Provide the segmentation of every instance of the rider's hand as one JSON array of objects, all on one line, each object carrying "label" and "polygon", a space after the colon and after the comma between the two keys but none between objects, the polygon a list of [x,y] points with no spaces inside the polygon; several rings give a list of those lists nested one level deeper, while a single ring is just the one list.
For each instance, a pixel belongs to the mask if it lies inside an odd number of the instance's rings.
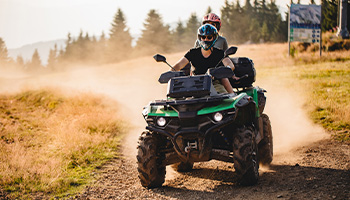
[{"label": "rider's hand", "polygon": [[232,77],[233,80],[239,80],[239,78],[234,75]]}]

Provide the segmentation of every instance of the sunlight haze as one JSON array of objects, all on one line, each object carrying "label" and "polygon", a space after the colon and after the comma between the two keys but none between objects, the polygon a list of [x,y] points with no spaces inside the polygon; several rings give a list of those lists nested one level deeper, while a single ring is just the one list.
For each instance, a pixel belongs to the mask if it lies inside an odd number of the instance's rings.
[{"label": "sunlight haze", "polygon": [[[209,5],[213,12],[220,14],[220,10],[226,0],[194,0],[190,1],[182,0],[173,1],[159,0],[142,1],[136,0],[34,0],[0,0],[0,37],[3,38],[8,48],[17,48],[24,45],[42,41],[46,41],[60,39],[66,39],[68,32],[73,36],[78,36],[80,31],[87,32],[91,35],[99,36],[103,32],[108,35],[111,23],[118,8],[121,8],[125,16],[127,24],[133,37],[137,37],[141,32],[145,20],[150,9],[155,9],[161,16],[164,23],[174,26],[179,20],[185,21],[190,17],[191,13],[196,13],[199,19],[204,15]],[[286,5],[291,1],[281,0],[277,0],[276,3],[283,14],[287,10]],[[301,3],[309,3],[309,0],[302,0]],[[245,0],[241,0],[241,5],[244,5]]]}]

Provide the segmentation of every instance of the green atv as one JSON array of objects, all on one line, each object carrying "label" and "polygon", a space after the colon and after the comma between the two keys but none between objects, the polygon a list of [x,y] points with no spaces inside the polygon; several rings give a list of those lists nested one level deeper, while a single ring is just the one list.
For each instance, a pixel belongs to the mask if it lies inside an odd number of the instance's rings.
[{"label": "green atv", "polygon": [[[233,163],[240,185],[253,185],[257,183],[259,175],[259,164],[271,164],[273,156],[272,135],[269,117],[263,113],[266,100],[264,93],[266,91],[258,87],[253,87],[252,84],[255,80],[255,71],[253,62],[248,58],[241,57],[239,58],[231,58],[235,66],[235,74],[241,78],[237,80],[230,80],[231,84],[236,89],[236,94],[218,94],[212,84],[212,79],[230,78],[234,75],[231,69],[226,67],[220,67],[209,69],[206,75],[187,76],[182,72],[169,71],[162,74],[159,79],[159,83],[168,83],[167,99],[150,102],[144,109],[142,113],[147,123],[146,130],[141,135],[139,139],[137,160],[139,176],[142,186],[149,188],[159,187],[165,182],[166,165],[172,165],[178,172],[184,172],[192,170],[194,162],[216,160]],[[164,62],[169,65],[164,56],[158,54],[153,57],[158,62]],[[237,47],[231,47],[225,52],[225,56],[232,55],[237,51]]]}]

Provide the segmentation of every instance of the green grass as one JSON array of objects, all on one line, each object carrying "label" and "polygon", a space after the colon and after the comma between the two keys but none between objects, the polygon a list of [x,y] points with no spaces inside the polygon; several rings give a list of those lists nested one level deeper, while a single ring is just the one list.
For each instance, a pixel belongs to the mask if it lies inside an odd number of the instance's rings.
[{"label": "green grass", "polygon": [[306,85],[309,91],[308,104],[312,107],[309,111],[311,117],[314,121],[333,133],[334,138],[341,141],[350,142],[350,62],[348,61],[344,62],[340,61],[328,62],[312,64],[299,65],[299,70],[295,71],[302,84]]}]

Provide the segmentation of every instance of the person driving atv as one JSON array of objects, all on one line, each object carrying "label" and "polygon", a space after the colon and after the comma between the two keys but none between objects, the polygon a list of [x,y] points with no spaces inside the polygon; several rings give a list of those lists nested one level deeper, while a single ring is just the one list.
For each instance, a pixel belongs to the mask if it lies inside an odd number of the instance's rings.
[{"label": "person driving atv", "polygon": [[[202,20],[202,25],[207,24],[209,24],[214,25],[218,32],[219,33],[221,26],[221,20],[218,15],[217,15],[213,13],[208,13],[210,14],[205,15]],[[218,35],[218,38],[214,45],[214,47],[218,48],[219,49],[224,50],[224,51],[228,49],[228,44],[226,38],[225,38],[220,35]],[[194,47],[200,47],[200,45],[198,40],[196,40]]]},{"label": "person driving atv", "polygon": [[[221,20],[218,15],[217,15],[213,13],[208,13],[210,14],[205,15],[202,20],[202,25],[206,24],[210,24],[216,27],[218,32],[219,33],[221,26]],[[213,46],[224,51],[228,49],[228,44],[226,38],[225,38],[220,35],[219,34],[217,40]],[[187,64],[182,70],[187,75],[191,74],[190,73],[191,68],[191,64]],[[196,40],[193,48],[200,47],[200,44],[198,40]]]},{"label": "person driving atv", "polygon": [[[224,66],[229,67],[234,71],[234,66],[232,62],[228,57],[224,58],[221,62],[219,61],[224,57],[224,50],[221,50],[215,47],[214,46],[218,38],[218,31],[213,25],[209,24],[204,24],[198,29],[197,36],[198,43],[200,44],[200,47],[195,48],[191,48],[174,66],[174,70],[178,71],[184,68],[190,61],[194,68],[192,72],[193,74],[198,75],[205,74],[209,68],[214,68],[220,62],[218,66]],[[234,93],[231,84],[227,78],[224,78],[220,80],[214,80],[213,83],[216,90],[220,93],[225,93],[225,89],[229,93]]]}]

